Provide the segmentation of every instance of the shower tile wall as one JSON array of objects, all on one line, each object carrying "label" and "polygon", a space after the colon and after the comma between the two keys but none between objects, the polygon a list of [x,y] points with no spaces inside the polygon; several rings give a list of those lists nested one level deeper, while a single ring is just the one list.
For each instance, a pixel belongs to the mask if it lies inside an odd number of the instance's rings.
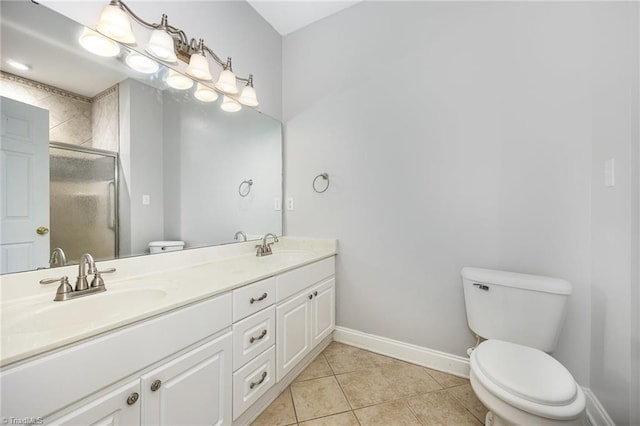
[{"label": "shower tile wall", "polygon": [[50,141],[78,145],[118,152],[118,97],[117,86],[108,89],[99,94],[92,99],[39,83],[28,80],[2,72],[0,82],[0,95],[48,110],[50,126]]}]

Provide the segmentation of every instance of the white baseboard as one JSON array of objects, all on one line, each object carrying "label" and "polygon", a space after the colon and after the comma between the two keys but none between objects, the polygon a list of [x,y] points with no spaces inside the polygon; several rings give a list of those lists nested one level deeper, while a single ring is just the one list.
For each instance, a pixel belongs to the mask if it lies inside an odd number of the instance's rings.
[{"label": "white baseboard", "polygon": [[367,350],[437,370],[449,373],[460,377],[469,378],[469,360],[466,358],[386,338],[342,327],[336,327],[334,334],[334,340],[338,342],[347,344]]},{"label": "white baseboard", "polygon": [[586,410],[587,418],[589,422],[592,426],[615,426],[615,424],[599,401],[593,392],[588,388],[582,388],[585,394],[586,400]]}]

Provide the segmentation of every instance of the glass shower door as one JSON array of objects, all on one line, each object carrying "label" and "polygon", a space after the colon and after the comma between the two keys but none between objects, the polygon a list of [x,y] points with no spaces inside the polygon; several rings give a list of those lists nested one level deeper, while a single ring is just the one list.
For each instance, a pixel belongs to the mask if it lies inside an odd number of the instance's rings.
[{"label": "glass shower door", "polygon": [[68,263],[77,263],[81,255],[87,252],[92,254],[95,260],[112,259],[118,256],[117,183],[117,153],[58,143],[50,143],[50,225],[51,249],[59,247],[64,250]]}]

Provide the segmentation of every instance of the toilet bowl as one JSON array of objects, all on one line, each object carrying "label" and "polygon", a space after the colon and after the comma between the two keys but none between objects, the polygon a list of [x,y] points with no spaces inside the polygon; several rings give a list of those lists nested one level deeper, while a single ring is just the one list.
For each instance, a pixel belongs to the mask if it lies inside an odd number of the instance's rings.
[{"label": "toilet bowl", "polygon": [[185,244],[184,241],[153,241],[148,244],[149,247],[149,251],[151,254],[168,252],[173,251],[178,251],[183,250]]},{"label": "toilet bowl", "polygon": [[586,400],[582,390],[568,370],[558,361],[548,354],[556,348],[565,314],[567,300],[572,290],[571,283],[562,279],[509,272],[467,267],[462,270],[463,286],[467,319],[470,328],[479,339],[487,339],[471,350],[470,359],[470,383],[478,398],[489,410],[485,423],[489,425],[584,425]]},{"label": "toilet bowl", "polygon": [[583,392],[567,369],[551,356],[537,349],[504,341],[491,339],[483,342],[472,352],[470,362],[470,375],[471,385],[477,396],[490,411],[485,421],[485,425],[542,425],[546,426],[557,425],[584,425],[584,412],[586,400]]}]

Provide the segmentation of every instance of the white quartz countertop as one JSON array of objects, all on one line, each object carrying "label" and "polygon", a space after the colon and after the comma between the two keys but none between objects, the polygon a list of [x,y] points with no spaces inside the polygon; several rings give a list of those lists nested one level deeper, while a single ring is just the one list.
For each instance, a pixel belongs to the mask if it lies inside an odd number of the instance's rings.
[{"label": "white quartz countertop", "polygon": [[[1,331],[0,366],[6,366],[127,325],[227,292],[233,289],[336,255],[336,240],[311,240],[285,240],[284,244],[275,245],[271,256],[257,257],[252,249],[254,242],[245,243],[246,249],[240,251],[237,247],[227,251],[219,249],[213,259],[197,264],[136,276],[132,274],[128,277],[104,275],[107,291],[63,302],[53,302],[56,286],[50,286],[36,294],[28,294],[24,297],[16,297],[14,288],[9,293],[13,296],[7,300],[3,291],[0,306]],[[127,259],[126,270],[135,271],[134,260]],[[156,262],[167,254],[148,256]],[[118,266],[118,261],[111,261],[107,266]],[[72,285],[75,278],[69,274]]]}]

